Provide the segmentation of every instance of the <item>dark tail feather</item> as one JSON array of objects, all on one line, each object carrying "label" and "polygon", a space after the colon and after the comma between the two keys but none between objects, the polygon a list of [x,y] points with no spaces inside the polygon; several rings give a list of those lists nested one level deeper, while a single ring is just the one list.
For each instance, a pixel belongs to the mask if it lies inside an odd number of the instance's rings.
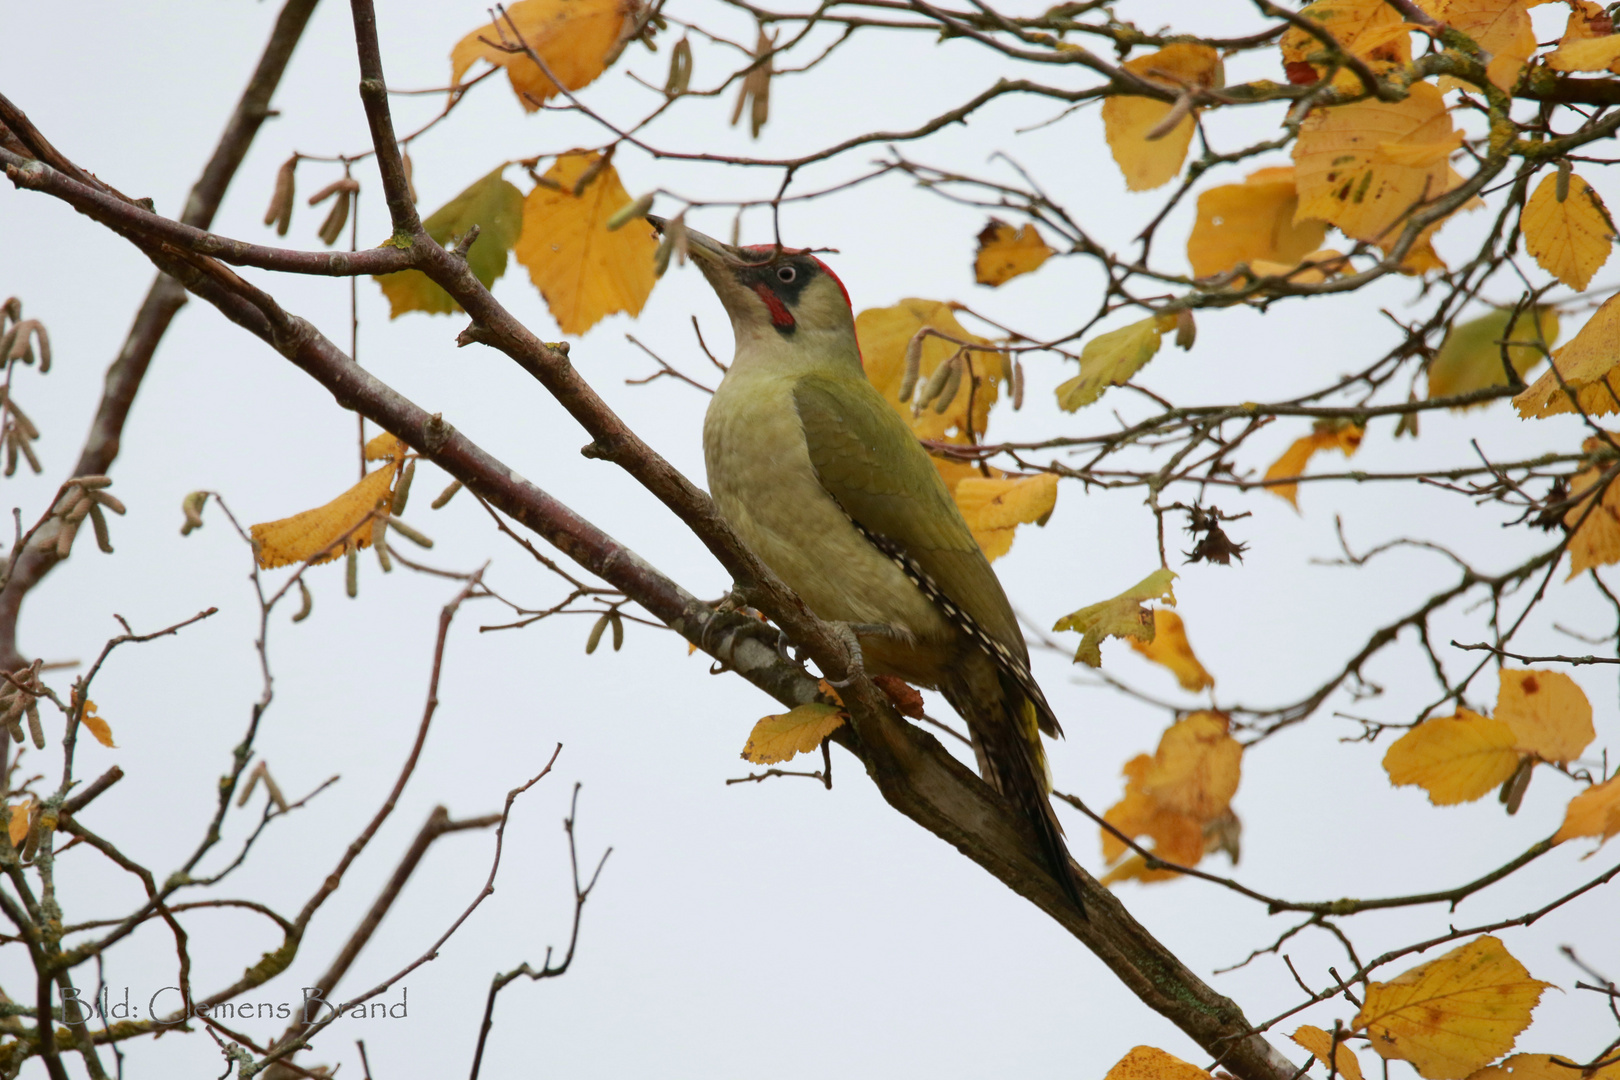
[{"label": "dark tail feather", "polygon": [[[1015,682],[1002,675],[1000,700],[1006,712],[989,723],[969,723],[973,746],[982,776],[1018,809],[1033,826],[1048,868],[1082,916],[1086,914],[1077,877],[1072,869],[1061,826],[1049,796],[1050,789],[1040,739],[1037,707]],[[977,711],[971,705],[957,710],[972,718]]]}]

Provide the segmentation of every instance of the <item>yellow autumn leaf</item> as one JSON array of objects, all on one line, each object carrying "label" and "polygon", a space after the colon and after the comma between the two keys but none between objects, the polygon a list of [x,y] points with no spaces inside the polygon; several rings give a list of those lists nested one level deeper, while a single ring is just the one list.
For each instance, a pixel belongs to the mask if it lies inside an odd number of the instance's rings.
[{"label": "yellow autumn leaf", "polygon": [[[1337,423],[1325,421],[1316,424],[1311,434],[1296,440],[1267,470],[1263,478],[1268,483],[1266,490],[1286,500],[1297,509],[1297,479],[1303,475],[1306,466],[1313,455],[1325,450],[1338,448],[1347,458],[1354,454],[1362,441],[1364,429],[1351,423]],[[1296,482],[1290,483],[1269,483],[1291,478]]]},{"label": "yellow autumn leaf", "polygon": [[992,479],[971,475],[958,481],[953,491],[955,501],[986,558],[992,561],[1006,553],[1012,545],[1016,526],[1024,524],[1044,525],[1054,508],[1057,495],[1057,476],[1049,473],[1040,473],[1030,476]]},{"label": "yellow autumn leaf", "polygon": [[[1620,562],[1620,483],[1611,482],[1604,488],[1600,504],[1592,506],[1604,474],[1613,463],[1607,460],[1579,473],[1571,481],[1570,490],[1579,499],[1564,515],[1564,525],[1573,531],[1568,543],[1572,569],[1567,579],[1572,579],[1589,568]],[[1593,453],[1608,446],[1604,440],[1594,436],[1583,441],[1583,452]]]},{"label": "yellow autumn leaf", "polygon": [[1518,767],[1520,759],[1515,733],[1505,720],[1482,716],[1464,708],[1455,715],[1428,719],[1399,738],[1384,755],[1383,764],[1393,786],[1416,785],[1426,790],[1433,805],[1450,805],[1477,800],[1504,783]]},{"label": "yellow autumn leaf", "polygon": [[[1547,356],[1542,346],[1549,348],[1557,342],[1560,320],[1556,310],[1546,305],[1521,313],[1509,329],[1513,309],[1495,309],[1480,317],[1453,325],[1448,331],[1434,359],[1428,367],[1427,394],[1428,399],[1454,396],[1489,387],[1507,385],[1507,380],[1501,357],[1503,341],[1523,342],[1506,346],[1509,359],[1516,373],[1521,377]],[[1456,407],[1459,411],[1482,407],[1488,403]]]},{"label": "yellow autumn leaf", "polygon": [[102,745],[109,748],[117,748],[108,722],[97,713],[97,706],[93,700],[87,700],[79,723]]},{"label": "yellow autumn leaf", "polygon": [[1547,65],[1555,71],[1577,72],[1609,70],[1620,58],[1620,34],[1612,36],[1582,39],[1563,44],[1546,57]]},{"label": "yellow autumn leaf", "polygon": [[1255,259],[1248,266],[1257,277],[1273,276],[1286,277],[1291,284],[1317,284],[1352,268],[1344,253],[1335,249],[1325,248],[1306,253],[1297,263],[1279,262],[1266,259]]},{"label": "yellow autumn leaf", "polygon": [[559,89],[526,52],[502,49],[500,44],[527,45],[567,90],[579,90],[604,72],[634,18],[635,6],[622,0],[518,0],[505,8],[507,17],[467,34],[452,50],[452,85],[459,85],[469,68],[480,59],[505,69],[513,90],[526,111],[535,111]]},{"label": "yellow autumn leaf", "polygon": [[1608,260],[1615,236],[1614,224],[1597,193],[1578,175],[1571,174],[1567,179],[1566,197],[1561,201],[1557,198],[1558,176],[1554,173],[1544,177],[1526,203],[1521,214],[1520,225],[1527,250],[1541,267],[1575,290],[1584,291],[1595,272]]},{"label": "yellow autumn leaf", "polygon": [[1104,1080],[1210,1080],[1210,1075],[1207,1071],[1154,1047],[1137,1045],[1109,1070]]},{"label": "yellow autumn leaf", "polygon": [[1543,990],[1552,984],[1535,980],[1494,936],[1485,935],[1405,973],[1387,983],[1375,982],[1368,987],[1365,1002],[1352,1024],[1356,1031],[1365,1031],[1375,1051],[1384,1058],[1409,1061],[1426,1080],[1460,1080],[1506,1053],[1526,1026]]},{"label": "yellow autumn leaf", "polygon": [[1135,651],[1170,670],[1184,689],[1195,693],[1214,686],[1215,680],[1201,664],[1188,641],[1183,621],[1176,611],[1161,608],[1153,611],[1154,633],[1151,641],[1144,642],[1134,638],[1129,639],[1129,645]]},{"label": "yellow autumn leaf", "polygon": [[1558,374],[1550,370],[1512,400],[1522,418],[1541,418],[1557,414],[1576,411],[1560,381],[1560,376],[1588,415],[1600,415],[1620,411],[1620,379],[1613,370],[1620,359],[1620,293],[1604,302],[1571,341],[1553,352],[1552,365]]},{"label": "yellow autumn leaf", "polygon": [[1620,1063],[1609,1065],[1589,1074],[1579,1069],[1575,1061],[1567,1057],[1555,1062],[1553,1054],[1515,1054],[1494,1065],[1482,1069],[1473,1074],[1468,1080],[1574,1080],[1571,1074],[1579,1074],[1581,1080],[1620,1080]]},{"label": "yellow autumn leaf", "polygon": [[[1192,866],[1201,860],[1205,850],[1203,826],[1195,816],[1166,808],[1143,787],[1143,779],[1153,767],[1154,757],[1142,754],[1128,761],[1122,771],[1127,780],[1124,798],[1104,813],[1103,820],[1134,841],[1151,840],[1150,850],[1160,859],[1182,866]],[[1138,857],[1133,856],[1114,866],[1101,880],[1105,885],[1132,879],[1148,883],[1179,877],[1177,871],[1160,868],[1149,870]],[[1131,849],[1110,830],[1099,828],[1104,861],[1113,865]]]},{"label": "yellow autumn leaf", "polygon": [[1416,169],[1430,169],[1449,160],[1464,141],[1465,135],[1462,131],[1454,131],[1438,141],[1425,143],[1391,142],[1379,143],[1372,160],[1377,164],[1394,164]]},{"label": "yellow autumn leaf", "polygon": [[[974,433],[984,434],[990,408],[998,398],[1000,382],[1006,379],[1009,366],[1001,353],[972,351],[968,357],[979,383],[971,390],[965,377],[951,402],[938,413],[932,404],[914,418],[911,403],[899,401],[907,347],[914,334],[926,325],[954,339],[978,345],[990,345],[986,339],[972,334],[960,325],[948,303],[909,297],[890,307],[863,310],[855,318],[857,338],[867,378],[921,439],[965,442],[969,397],[973,403],[971,422]],[[922,344],[919,385],[924,384],[938,367],[958,351],[959,346],[931,335]],[[945,475],[945,463],[935,458],[936,467]]]},{"label": "yellow autumn leaf", "polygon": [[[1396,9],[1381,0],[1319,0],[1299,10],[1299,15],[1322,26],[1346,52],[1363,60],[1374,73],[1381,75],[1411,62],[1410,30]],[[1328,50],[1319,39],[1302,28],[1290,26],[1284,33],[1279,43],[1284,63],[1290,74],[1290,81],[1306,81],[1295,74],[1296,65],[1308,64],[1318,79],[1327,73]],[[1337,88],[1354,92],[1361,88],[1361,80],[1354,72],[1341,66],[1332,84]],[[1315,62],[1309,60],[1314,54],[1319,59]]]},{"label": "yellow autumn leaf", "polygon": [[1054,253],[1031,223],[1016,227],[993,217],[978,236],[978,246],[975,258],[975,280],[980,284],[999,286],[1014,277],[1031,272],[1039,267]]},{"label": "yellow autumn leaf", "polygon": [[1190,714],[1170,726],[1163,735],[1150,765],[1141,776],[1141,787],[1164,809],[1189,816],[1202,824],[1226,815],[1241,778],[1242,745],[1230,735],[1230,720],[1223,712],[1199,711]]},{"label": "yellow autumn leaf", "polygon": [[1156,355],[1161,345],[1163,316],[1154,316],[1097,336],[1085,344],[1080,355],[1080,373],[1059,385],[1055,391],[1061,409],[1072,412],[1098,399],[1109,386],[1124,384]]},{"label": "yellow autumn leaf", "polygon": [[[1180,170],[1195,129],[1195,112],[1189,113],[1158,139],[1147,139],[1169,117],[1173,104],[1151,98],[1118,95],[1108,97],[1101,106],[1106,139],[1131,191],[1156,189],[1175,177]],[[1126,61],[1124,69],[1175,94],[1189,88],[1219,88],[1225,83],[1220,53],[1207,45],[1179,43]]]},{"label": "yellow autumn leaf", "polygon": [[1174,605],[1173,580],[1178,576],[1172,571],[1161,568],[1118,596],[1077,610],[1057,621],[1053,631],[1073,630],[1083,634],[1075,660],[1093,667],[1101,667],[1100,643],[1106,637],[1132,637],[1149,642],[1153,636],[1154,620],[1151,612],[1141,605],[1158,599]]},{"label": "yellow autumn leaf", "polygon": [[408,452],[408,445],[390,432],[384,431],[367,441],[363,449],[363,459],[367,461],[394,460]]},{"label": "yellow autumn leaf", "polygon": [[10,805],[8,809],[8,836],[13,847],[19,847],[28,834],[29,822],[36,801],[30,796],[27,801]]},{"label": "yellow autumn leaf", "polygon": [[1586,695],[1570,676],[1558,671],[1501,669],[1499,695],[1494,716],[1511,727],[1517,742],[1516,749],[1545,761],[1566,764],[1574,760],[1595,738],[1592,707]]},{"label": "yellow autumn leaf", "polygon": [[[1511,90],[1537,45],[1529,14],[1530,0],[1420,0],[1419,5],[1432,16],[1467,35],[1492,58],[1487,67],[1487,78],[1501,90]],[[1443,91],[1462,84],[1460,80],[1446,78],[1440,83]]]},{"label": "yellow autumn leaf", "polygon": [[1333,1072],[1347,1080],[1363,1080],[1359,1062],[1352,1050],[1342,1042],[1335,1045],[1332,1033],[1321,1028],[1309,1025],[1301,1025],[1289,1038],[1316,1057],[1326,1069],[1331,1061]]},{"label": "yellow autumn leaf", "polygon": [[1578,837],[1598,837],[1602,843],[1620,833],[1620,772],[1603,782],[1592,786],[1572,799],[1567,808],[1564,820],[1553,839],[1554,844]]},{"label": "yellow autumn leaf", "polygon": [[575,197],[573,187],[600,159],[595,152],[576,152],[560,156],[544,177],[558,187],[538,183],[524,201],[522,233],[514,248],[514,256],[526,268],[564,334],[581,334],[609,314],[623,311],[634,317],[640,312],[656,281],[653,257],[659,245],[651,226],[643,221],[632,222],[613,232],[606,228],[608,218],[630,200],[614,168],[607,164]]},{"label": "yellow autumn leaf", "polygon": [[[1441,223],[1435,223],[1422,231],[1406,253],[1397,269],[1404,275],[1413,276],[1435,271],[1445,271],[1448,267],[1444,260],[1440,258],[1433,246],[1432,240]],[[1398,232],[1393,232],[1377,244],[1387,257],[1392,253],[1399,240]],[[1480,203],[1476,200],[1465,205],[1465,209],[1472,208]]]},{"label": "yellow autumn leaf", "polygon": [[1317,219],[1329,222],[1356,240],[1393,242],[1400,230],[1393,228],[1423,200],[1434,200],[1460,183],[1462,178],[1443,158],[1424,165],[1403,164],[1400,159],[1429,161],[1429,149],[1454,146],[1457,135],[1440,91],[1428,83],[1416,83],[1401,102],[1385,102],[1374,99],[1314,110],[1304,120],[1293,150],[1299,201],[1295,220]]},{"label": "yellow autumn leaf", "polygon": [[773,764],[787,761],[797,754],[816,750],[824,738],[844,723],[844,714],[838,707],[820,702],[812,702],[795,707],[787,713],[766,716],[756,723],[749,736],[741,755],[745,760],[757,764]]},{"label": "yellow autumn leaf", "polygon": [[1197,200],[1197,217],[1187,243],[1187,255],[1196,278],[1217,275],[1244,263],[1280,264],[1290,269],[1321,246],[1327,225],[1315,220],[1294,221],[1298,203],[1294,185],[1294,168],[1276,166],[1251,173],[1243,183],[1217,186],[1202,193]]},{"label": "yellow autumn leaf", "polygon": [[339,557],[349,548],[364,548],[371,544],[374,521],[379,508],[387,503],[401,462],[397,460],[368,474],[355,486],[325,505],[287,518],[250,526],[260,568],[268,569],[299,562],[323,563]]},{"label": "yellow autumn leaf", "polygon": [[1566,22],[1565,30],[1559,40],[1560,47],[1578,41],[1608,37],[1615,32],[1614,22],[1604,6],[1591,0],[1568,0],[1571,10]]}]

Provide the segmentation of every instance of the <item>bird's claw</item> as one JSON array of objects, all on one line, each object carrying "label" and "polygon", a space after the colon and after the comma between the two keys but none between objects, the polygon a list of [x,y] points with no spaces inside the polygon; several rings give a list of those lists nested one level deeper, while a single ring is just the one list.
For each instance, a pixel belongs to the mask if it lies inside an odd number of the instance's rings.
[{"label": "bird's claw", "polygon": [[776,645],[776,650],[779,656],[783,661],[802,668],[804,664],[803,658],[793,656],[790,651],[792,641],[785,631],[779,630]]},{"label": "bird's claw", "polygon": [[836,688],[845,688],[852,684],[856,679],[865,675],[863,656],[858,636],[853,628],[848,623],[836,623],[834,627],[846,646],[850,659],[846,675],[842,680],[827,679],[828,684]]}]

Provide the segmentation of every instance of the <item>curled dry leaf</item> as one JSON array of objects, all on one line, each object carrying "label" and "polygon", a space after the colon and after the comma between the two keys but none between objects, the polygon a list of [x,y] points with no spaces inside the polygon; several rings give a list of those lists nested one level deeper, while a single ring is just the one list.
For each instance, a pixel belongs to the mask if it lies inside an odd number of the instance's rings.
[{"label": "curled dry leaf", "polygon": [[[898,677],[879,674],[872,676],[872,680],[884,693],[896,710],[903,716],[919,719],[924,716],[924,700],[919,691]],[[835,700],[839,700],[836,689],[827,684],[822,686],[823,692]]]},{"label": "curled dry leaf", "polygon": [[1161,600],[1174,605],[1173,582],[1177,576],[1173,571],[1161,568],[1118,596],[1080,609],[1060,619],[1053,627],[1054,631],[1074,630],[1083,634],[1074,661],[1094,667],[1101,667],[1100,644],[1105,637],[1130,638],[1150,642],[1154,634],[1154,618],[1152,612],[1142,606],[1146,602]]},{"label": "curled dry leaf", "polygon": [[1031,223],[1016,227],[993,217],[977,237],[978,244],[974,265],[976,282],[994,287],[1020,275],[1035,271],[1054,253]]},{"label": "curled dry leaf", "polygon": [[1384,1058],[1409,1061],[1426,1080],[1462,1080],[1511,1049],[1519,1033],[1530,1024],[1532,1010],[1549,984],[1533,978],[1494,936],[1481,936],[1386,983],[1372,982],[1352,1028],[1366,1033],[1375,1051]]}]

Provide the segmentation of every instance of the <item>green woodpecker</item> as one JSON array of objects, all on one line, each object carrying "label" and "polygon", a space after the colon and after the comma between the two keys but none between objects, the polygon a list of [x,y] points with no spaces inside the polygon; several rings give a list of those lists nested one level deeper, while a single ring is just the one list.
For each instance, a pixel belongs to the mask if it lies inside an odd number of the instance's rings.
[{"label": "green woodpecker", "polygon": [[1061,735],[1056,717],[1030,673],[1027,647],[1006,595],[934,466],[908,426],[865,377],[847,290],[827,266],[808,252],[764,247],[736,248],[687,229],[687,248],[731,317],[736,354],[707,411],[703,443],[710,491],[722,515],[744,540],[822,619],[845,624],[855,635],[865,670],[939,690],[967,723],[982,777],[1032,821],[1057,880],[1078,905],[1078,891],[1049,794],[1051,786],[1040,734]]}]

